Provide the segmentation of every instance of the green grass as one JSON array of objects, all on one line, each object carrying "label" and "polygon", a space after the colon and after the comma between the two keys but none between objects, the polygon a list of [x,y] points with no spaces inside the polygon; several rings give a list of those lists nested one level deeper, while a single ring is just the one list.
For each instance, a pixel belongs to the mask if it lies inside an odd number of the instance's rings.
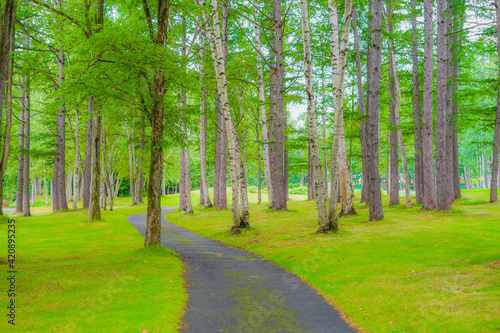
[{"label": "green grass", "polygon": [[[143,249],[143,238],[136,229],[127,222],[127,215],[145,212],[146,206],[127,207],[130,203],[129,198],[119,198],[118,202],[119,210],[102,212],[103,221],[90,223],[86,221],[87,213],[84,209],[50,214],[50,208],[36,206],[31,210],[35,216],[28,218],[16,217],[17,264],[17,314],[15,331],[22,332],[140,332],[144,330],[151,332],[177,332],[187,297],[183,284],[183,264],[175,253],[162,247]],[[4,260],[7,250],[7,224],[1,221],[0,249]],[[1,284],[0,303],[5,313],[8,302],[5,283]],[[0,331],[7,331],[7,320],[4,314],[0,326]],[[6,276],[7,266],[2,259],[2,276]]]},{"label": "green grass", "polygon": [[[388,198],[384,197],[384,221],[368,222],[368,208],[364,205],[355,205],[359,215],[340,219],[340,234],[316,235],[317,221],[314,201],[289,201],[290,212],[271,212],[265,203],[250,205],[250,222],[253,229],[236,236],[227,233],[231,225],[230,211],[220,211],[195,207],[195,214],[188,215],[177,211],[166,216],[169,221],[200,234],[261,255],[300,276],[340,309],[342,313],[361,329],[372,332],[491,332],[500,330],[500,203],[488,204],[489,190],[462,191],[464,198],[455,203],[451,212],[418,212],[420,205],[409,210],[403,206],[387,207]],[[178,203],[178,195],[173,195],[163,199],[162,205],[175,207]],[[193,203],[198,204],[200,196],[194,192]],[[256,195],[250,195],[250,200],[256,203]]]}]

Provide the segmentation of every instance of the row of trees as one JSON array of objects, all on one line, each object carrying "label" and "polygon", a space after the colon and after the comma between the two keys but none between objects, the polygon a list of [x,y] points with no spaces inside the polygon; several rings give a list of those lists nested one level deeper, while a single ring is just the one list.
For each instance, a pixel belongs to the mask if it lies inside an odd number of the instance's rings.
[{"label": "row of trees", "polygon": [[[362,180],[361,201],[370,204],[369,220],[383,219],[381,171],[388,171],[384,181],[392,205],[399,204],[399,189],[404,187],[406,208],[412,207],[411,189],[424,210],[449,210],[452,202],[460,197],[460,184],[476,171],[477,152],[465,152],[459,140],[477,141],[477,131],[485,129],[484,143],[493,138],[491,173],[491,201],[497,201],[499,125],[493,130],[496,50],[494,8],[471,0],[412,1],[409,9],[404,2],[375,0],[356,2],[274,0],[263,2],[227,1],[146,1],[136,7],[124,0],[25,0],[5,0],[2,4],[3,14],[0,70],[0,101],[5,108],[0,172],[5,184],[16,184],[16,209],[29,216],[30,186],[43,183],[52,196],[53,210],[67,209],[70,196],[76,209],[80,198],[89,210],[89,220],[100,219],[100,210],[112,205],[124,178],[128,180],[133,205],[148,195],[147,246],[160,242],[161,195],[165,193],[165,182],[179,183],[180,209],[192,213],[191,190],[199,187],[203,206],[228,209],[226,183],[231,186],[232,229],[250,226],[248,198],[249,184],[257,184],[260,199],[264,185],[269,208],[286,211],[290,186],[307,172],[310,199],[316,199],[320,232],[338,231],[338,217],[356,213],[353,207],[354,179]],[[294,120],[287,111],[293,103],[301,104],[305,93],[308,113]],[[11,133],[12,123],[19,124],[19,132]],[[17,150],[11,136],[20,138]],[[208,192],[213,185],[213,202]],[[12,154],[18,158],[15,169]]]}]

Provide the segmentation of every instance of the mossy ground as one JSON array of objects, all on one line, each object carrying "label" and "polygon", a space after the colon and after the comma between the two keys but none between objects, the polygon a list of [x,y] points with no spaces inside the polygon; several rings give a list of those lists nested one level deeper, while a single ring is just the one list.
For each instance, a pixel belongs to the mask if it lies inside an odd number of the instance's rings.
[{"label": "mossy ground", "polygon": [[[231,225],[230,211],[219,211],[196,206],[194,214],[187,215],[182,212],[173,212],[166,217],[169,221],[204,236],[230,244],[261,255],[300,276],[341,309],[343,314],[363,330],[374,332],[494,332],[500,329],[500,203],[488,204],[489,190],[463,191],[463,199],[456,201],[451,212],[419,212],[420,205],[408,210],[403,205],[388,207],[388,198],[384,197],[384,221],[368,222],[368,208],[363,204],[354,205],[359,215],[340,219],[339,234],[316,234],[317,226],[315,203],[295,195],[288,205],[290,212],[271,212],[266,203],[256,204],[256,194],[250,194],[250,222],[252,229],[243,231],[240,235],[231,235],[228,231]],[[178,195],[163,198],[162,205],[175,207],[178,203]],[[199,194],[193,192],[193,203],[199,203]]]},{"label": "mossy ground", "polygon": [[[176,332],[187,298],[182,279],[184,268],[180,258],[171,251],[162,247],[143,249],[144,239],[134,227],[127,222],[127,216],[144,212],[147,206],[126,207],[131,203],[129,198],[119,198],[116,211],[102,211],[102,221],[87,222],[87,211],[82,209],[51,213],[49,207],[37,205],[32,209],[33,217],[25,218],[13,215],[16,221],[17,269],[17,313],[15,329],[7,324],[7,318],[4,314],[0,326],[0,331],[4,332],[10,329],[17,332],[143,332]],[[7,222],[0,222],[0,245],[2,260],[7,254]],[[0,299],[5,315],[8,302],[6,283],[2,283]],[[3,261],[0,265],[1,275],[6,277],[7,265]]]}]

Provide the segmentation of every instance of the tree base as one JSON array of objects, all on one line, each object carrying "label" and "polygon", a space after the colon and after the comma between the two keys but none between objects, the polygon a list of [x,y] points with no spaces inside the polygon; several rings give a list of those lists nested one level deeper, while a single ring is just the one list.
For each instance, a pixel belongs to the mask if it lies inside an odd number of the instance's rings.
[{"label": "tree base", "polygon": [[334,227],[334,225],[330,222],[329,221],[326,225],[320,226],[316,233],[319,234],[326,234],[331,232],[333,233],[337,233],[338,231],[338,227]]}]

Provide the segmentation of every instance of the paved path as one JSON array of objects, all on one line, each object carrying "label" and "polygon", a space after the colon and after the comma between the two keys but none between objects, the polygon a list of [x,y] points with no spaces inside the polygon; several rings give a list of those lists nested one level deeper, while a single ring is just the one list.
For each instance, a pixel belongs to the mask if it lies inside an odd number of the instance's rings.
[{"label": "paved path", "polygon": [[[183,321],[186,325],[185,332],[198,333],[227,332],[234,333],[261,332],[265,333],[280,332],[321,333],[344,332],[355,332],[342,319],[337,311],[320,296],[298,278],[272,263],[253,255],[215,241],[199,236],[166,221],[163,215],[175,209],[162,207],[162,244],[179,254],[187,267],[186,279],[189,298]],[[144,235],[146,222],[146,213],[138,215],[130,215],[128,221]]]}]

